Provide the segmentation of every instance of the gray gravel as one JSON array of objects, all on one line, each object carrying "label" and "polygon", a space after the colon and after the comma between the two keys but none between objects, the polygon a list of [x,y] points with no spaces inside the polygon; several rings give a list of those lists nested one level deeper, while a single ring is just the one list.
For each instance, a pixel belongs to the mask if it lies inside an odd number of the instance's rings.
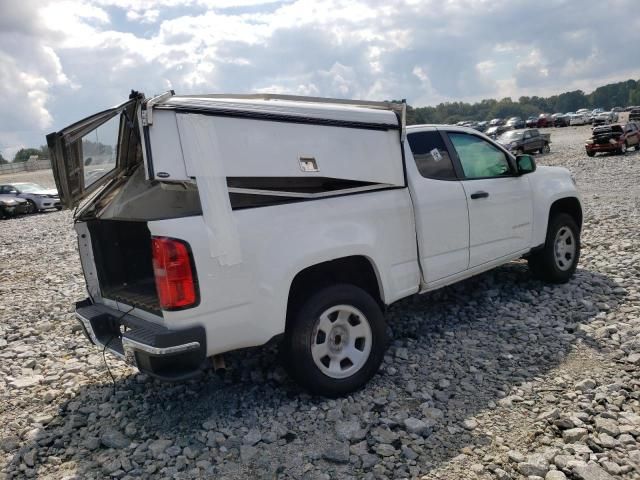
[{"label": "gray gravel", "polygon": [[[73,302],[85,296],[69,211],[46,213],[0,222],[0,478],[245,478],[332,479],[336,478],[513,479],[640,479],[640,152],[587,158],[582,143],[588,132],[587,127],[552,130],[552,153],[538,157],[539,164],[564,165],[573,171],[586,207],[581,265],[574,279],[565,286],[547,286],[531,279],[523,262],[515,262],[446,289],[400,301],[387,314],[394,337],[380,372],[364,390],[341,400],[328,400],[309,396],[295,387],[278,365],[276,350],[263,347],[230,355],[225,375],[211,373],[187,384],[161,384],[106,356],[116,380],[115,391],[101,354],[82,337],[72,316]],[[49,171],[19,175],[51,185]]]}]

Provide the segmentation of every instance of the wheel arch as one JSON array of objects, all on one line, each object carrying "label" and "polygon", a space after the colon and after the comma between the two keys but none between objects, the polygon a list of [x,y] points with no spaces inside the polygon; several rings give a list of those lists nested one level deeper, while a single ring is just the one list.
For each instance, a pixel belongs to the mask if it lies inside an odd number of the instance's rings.
[{"label": "wheel arch", "polygon": [[372,259],[363,255],[351,255],[322,262],[309,266],[299,271],[292,280],[289,290],[287,302],[285,331],[287,331],[293,315],[308,297],[310,292],[314,292],[321,288],[338,283],[348,283],[361,288],[371,295],[383,310],[385,309],[383,284],[380,275]]},{"label": "wheel arch", "polygon": [[555,200],[550,207],[547,228],[552,217],[559,213],[566,213],[573,217],[580,230],[582,227],[583,217],[583,213],[580,201],[575,197],[565,197]]}]

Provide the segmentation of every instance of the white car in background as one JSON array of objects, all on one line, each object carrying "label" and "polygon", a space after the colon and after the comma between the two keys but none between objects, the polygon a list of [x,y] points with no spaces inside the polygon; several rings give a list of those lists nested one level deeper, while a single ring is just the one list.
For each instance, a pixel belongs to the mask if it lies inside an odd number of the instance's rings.
[{"label": "white car in background", "polygon": [[580,113],[576,113],[570,116],[570,123],[569,121],[570,126],[585,125],[588,123],[588,117],[586,114]]},{"label": "white car in background", "polygon": [[0,185],[0,195],[10,195],[27,200],[31,207],[31,212],[36,212],[47,209],[54,209],[61,210],[62,207],[57,189],[48,189],[38,184],[34,183],[16,183]]}]

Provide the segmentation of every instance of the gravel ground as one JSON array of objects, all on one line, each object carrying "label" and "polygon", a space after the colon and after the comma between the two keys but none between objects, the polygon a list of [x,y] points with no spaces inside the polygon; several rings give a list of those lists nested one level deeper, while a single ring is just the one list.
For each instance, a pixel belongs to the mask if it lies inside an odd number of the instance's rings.
[{"label": "gravel ground", "polygon": [[[275,349],[261,348],[230,355],[225,374],[210,373],[187,384],[162,384],[142,375],[108,355],[106,359],[116,380],[113,385],[101,352],[89,345],[78,329],[72,313],[73,302],[85,296],[70,211],[46,213],[0,222],[0,460],[1,478],[246,478],[340,478],[507,479],[511,478],[604,480],[640,478],[640,161],[640,152],[587,158],[582,143],[588,132],[587,127],[552,130],[552,153],[537,158],[540,164],[563,165],[572,170],[583,196],[585,211],[582,261],[573,281],[563,286],[547,286],[531,279],[523,262],[515,262],[443,290],[401,301],[387,312],[394,339],[380,371],[364,390],[341,400],[314,398],[297,389],[278,366]],[[18,175],[52,185],[49,171]]]}]

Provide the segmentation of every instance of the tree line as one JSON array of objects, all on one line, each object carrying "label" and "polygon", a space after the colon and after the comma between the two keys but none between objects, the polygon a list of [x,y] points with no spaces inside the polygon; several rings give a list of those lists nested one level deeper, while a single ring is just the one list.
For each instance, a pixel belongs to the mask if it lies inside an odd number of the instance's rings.
[{"label": "tree line", "polygon": [[541,113],[565,113],[583,108],[602,108],[609,110],[614,107],[624,107],[630,105],[640,105],[640,80],[629,80],[602,86],[587,94],[581,90],[572,91],[548,97],[528,96],[521,96],[516,102],[509,97],[499,100],[487,99],[472,104],[464,102],[449,102],[441,103],[436,106],[418,107],[407,106],[407,124],[453,124],[465,120],[475,120],[480,121],[495,118],[506,118],[514,116],[525,118],[532,116],[537,116]]}]

